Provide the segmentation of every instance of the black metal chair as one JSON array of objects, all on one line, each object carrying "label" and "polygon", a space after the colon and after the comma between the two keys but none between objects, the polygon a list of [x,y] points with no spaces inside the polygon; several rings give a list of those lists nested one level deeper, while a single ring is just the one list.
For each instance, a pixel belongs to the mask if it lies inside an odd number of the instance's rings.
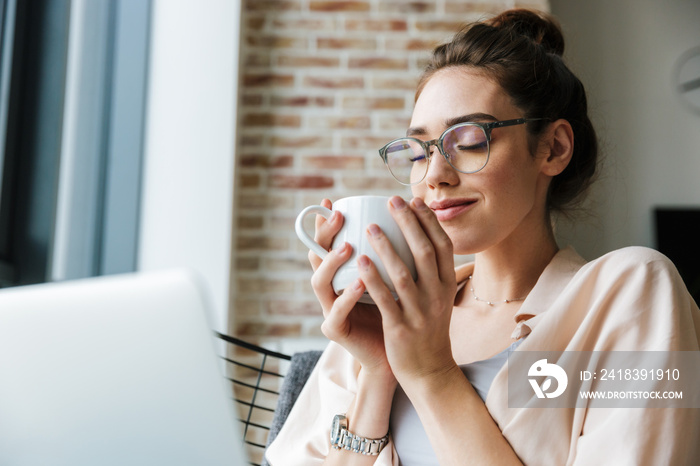
[{"label": "black metal chair", "polygon": [[233,397],[237,404],[239,420],[243,423],[243,437],[253,466],[265,466],[267,463],[264,458],[265,449],[277,434],[321,353],[320,351],[310,351],[289,355],[269,350],[234,337],[218,333],[214,335],[228,344],[223,358],[226,363],[226,376],[232,383]]},{"label": "black metal chair", "polygon": [[264,348],[224,334],[216,333],[217,337],[227,343],[227,348],[223,359],[227,362],[226,373],[227,377],[232,383],[233,396],[238,408],[238,417],[243,425],[243,438],[248,450],[249,456],[252,460],[251,464],[257,466],[261,465],[277,403],[280,388],[287,369],[287,363],[291,360],[291,356],[268,350]]}]

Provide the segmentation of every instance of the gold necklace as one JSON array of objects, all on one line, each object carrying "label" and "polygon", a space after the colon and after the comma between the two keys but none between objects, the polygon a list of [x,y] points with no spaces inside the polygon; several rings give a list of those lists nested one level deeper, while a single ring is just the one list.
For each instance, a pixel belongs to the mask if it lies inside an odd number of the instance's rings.
[{"label": "gold necklace", "polygon": [[485,300],[480,298],[475,294],[473,286],[471,286],[472,278],[471,274],[468,278],[470,285],[470,290],[475,300],[486,303],[490,306],[494,306],[496,304],[501,303],[507,304],[513,302],[522,301],[526,299],[527,295],[523,297],[519,298],[511,299],[505,299],[501,301],[491,302],[493,301]]}]

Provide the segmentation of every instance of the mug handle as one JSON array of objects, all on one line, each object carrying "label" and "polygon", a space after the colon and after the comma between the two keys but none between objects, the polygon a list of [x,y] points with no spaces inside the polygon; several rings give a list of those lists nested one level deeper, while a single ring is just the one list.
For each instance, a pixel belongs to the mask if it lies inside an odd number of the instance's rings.
[{"label": "mug handle", "polygon": [[322,247],[312,239],[304,229],[303,225],[303,221],[306,215],[313,213],[319,214],[328,219],[333,212],[328,208],[318,205],[317,205],[307,207],[297,216],[295,224],[295,230],[298,237],[307,247],[323,259],[328,253],[328,251]]}]

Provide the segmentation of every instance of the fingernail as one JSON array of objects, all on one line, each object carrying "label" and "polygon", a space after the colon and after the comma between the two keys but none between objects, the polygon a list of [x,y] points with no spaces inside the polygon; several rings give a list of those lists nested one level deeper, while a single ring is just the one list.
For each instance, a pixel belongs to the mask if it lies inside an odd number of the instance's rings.
[{"label": "fingernail", "polygon": [[352,288],[355,290],[360,290],[363,286],[363,285],[362,281],[358,278],[352,284]]},{"label": "fingernail", "polygon": [[417,197],[413,199],[413,205],[418,209],[423,210],[427,208],[427,206],[423,200],[421,198]]},{"label": "fingernail", "polygon": [[350,249],[349,245],[350,246],[348,242],[344,242],[343,245],[341,245],[338,251],[338,254],[341,255],[345,255]]},{"label": "fingernail", "polygon": [[370,262],[368,257],[364,255],[363,255],[358,258],[358,262],[359,266],[363,269],[368,269],[370,265]]},{"label": "fingernail", "polygon": [[406,203],[405,202],[402,198],[398,196],[393,196],[390,200],[391,205],[396,209],[402,209],[406,207]]},{"label": "fingernail", "polygon": [[375,224],[370,224],[367,229],[370,234],[371,235],[375,237],[379,235],[381,232],[380,228]]}]

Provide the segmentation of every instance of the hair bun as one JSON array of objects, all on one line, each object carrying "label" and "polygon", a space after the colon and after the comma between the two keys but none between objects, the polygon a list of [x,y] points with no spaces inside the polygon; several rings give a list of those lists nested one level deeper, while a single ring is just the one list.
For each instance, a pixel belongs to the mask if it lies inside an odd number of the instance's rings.
[{"label": "hair bun", "polygon": [[547,52],[562,56],[564,51],[564,38],[558,21],[548,14],[525,9],[512,9],[504,12],[487,21],[487,24],[498,29],[510,30],[514,33],[528,38],[538,44],[544,47]]}]

